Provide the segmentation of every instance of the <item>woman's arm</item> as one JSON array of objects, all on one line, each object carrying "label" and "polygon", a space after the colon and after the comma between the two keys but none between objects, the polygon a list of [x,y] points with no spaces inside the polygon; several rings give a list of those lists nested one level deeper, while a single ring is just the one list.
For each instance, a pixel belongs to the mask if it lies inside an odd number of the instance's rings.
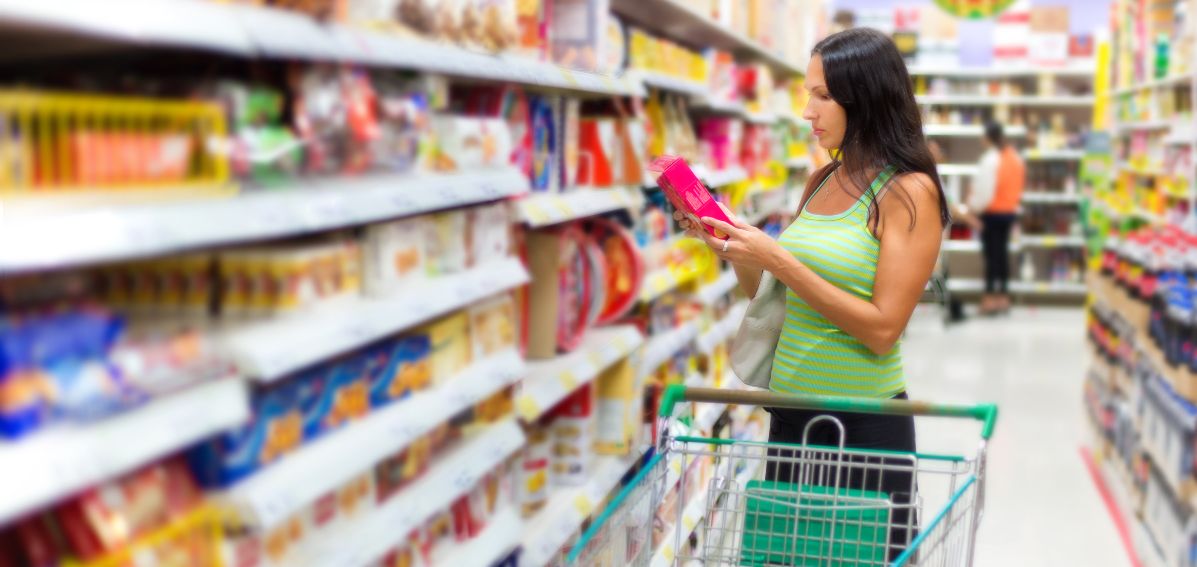
[{"label": "woman's arm", "polygon": [[[738,265],[733,263],[732,266],[740,287],[750,299],[754,298],[762,277],[762,268]],[[687,236],[704,240],[698,219],[684,213],[679,210],[675,210],[673,215]],[[724,213],[735,225],[739,226],[743,224],[734,213],[721,203],[717,203]],[[723,246],[721,240],[719,246]]]},{"label": "woman's arm", "polygon": [[763,274],[763,270],[739,265],[733,263],[733,269],[735,273],[740,287],[748,297],[750,299],[754,298],[759,287]]},{"label": "woman's arm", "polygon": [[[899,339],[922,294],[934,267],[941,243],[942,229],[940,222],[938,196],[930,179],[925,174],[907,174],[894,179],[897,186],[889,191],[904,191],[910,198],[910,204],[896,198],[884,198],[879,201],[878,233],[881,243],[872,301],[865,301],[823,279],[765,234],[740,222],[734,227],[713,219],[702,219],[708,224],[732,235],[732,242],[726,253],[721,251],[722,241],[704,237],[717,254],[735,264],[751,268],[767,269],[830,322],[861,342],[878,355],[887,353]],[[913,205],[913,218],[907,204]]]}]

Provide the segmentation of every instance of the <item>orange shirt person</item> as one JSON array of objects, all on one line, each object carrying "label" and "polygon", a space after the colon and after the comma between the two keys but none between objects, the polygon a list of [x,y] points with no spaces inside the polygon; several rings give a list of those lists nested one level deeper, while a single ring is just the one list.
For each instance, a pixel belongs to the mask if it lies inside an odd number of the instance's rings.
[{"label": "orange shirt person", "polygon": [[985,126],[985,138],[986,150],[982,157],[968,202],[970,208],[981,213],[981,239],[985,268],[985,293],[982,298],[981,310],[985,315],[1008,310],[1010,306],[1009,286],[1010,270],[1009,245],[1012,230],[1016,222],[1026,178],[1025,164],[1014,147],[1005,140],[1002,124],[989,121]]}]

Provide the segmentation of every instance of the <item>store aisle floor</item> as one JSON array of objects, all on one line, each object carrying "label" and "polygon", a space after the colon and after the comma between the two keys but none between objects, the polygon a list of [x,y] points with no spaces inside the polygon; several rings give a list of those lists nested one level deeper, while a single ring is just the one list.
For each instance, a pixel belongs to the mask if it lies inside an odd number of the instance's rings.
[{"label": "store aisle floor", "polygon": [[[1001,319],[974,319],[945,329],[936,308],[920,308],[911,324],[903,345],[911,397],[940,401],[964,402],[993,401],[1001,405],[999,427],[991,444],[987,502],[977,554],[977,567],[1014,566],[1027,567],[1054,566],[1122,567],[1130,564],[1112,521],[1077,449],[1089,437],[1081,396],[1086,360],[1082,309],[1020,309]],[[935,420],[924,420],[917,426],[921,451],[960,451],[978,437],[978,429]]]}]

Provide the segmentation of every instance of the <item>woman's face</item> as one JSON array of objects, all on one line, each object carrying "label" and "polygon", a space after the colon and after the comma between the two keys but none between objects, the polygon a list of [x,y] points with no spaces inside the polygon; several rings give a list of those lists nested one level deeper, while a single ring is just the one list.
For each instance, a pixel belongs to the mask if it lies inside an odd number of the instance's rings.
[{"label": "woman's face", "polygon": [[833,99],[826,85],[821,58],[817,53],[810,59],[805,80],[805,87],[810,95],[802,117],[811,122],[814,134],[822,148],[829,150],[839,148],[843,140],[846,129],[846,110]]}]

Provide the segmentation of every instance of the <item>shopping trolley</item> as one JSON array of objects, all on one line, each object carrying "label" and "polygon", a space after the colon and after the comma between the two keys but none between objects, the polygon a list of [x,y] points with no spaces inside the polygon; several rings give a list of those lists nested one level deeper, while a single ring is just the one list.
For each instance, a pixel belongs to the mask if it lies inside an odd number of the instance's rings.
[{"label": "shopping trolley", "polygon": [[[565,558],[568,564],[589,567],[634,567],[651,565],[860,567],[957,566],[972,565],[976,534],[983,508],[986,445],[996,423],[996,405],[957,406],[895,400],[784,396],[770,393],[669,386],[662,399],[657,452],[604,509]],[[681,401],[812,410],[823,412],[972,418],[982,422],[977,453],[970,457],[845,448],[843,423],[831,414],[817,417],[808,424],[800,445],[674,435],[674,407]],[[839,443],[828,446],[806,443],[814,427],[831,427]],[[936,512],[928,518],[923,515],[924,506]]]}]

